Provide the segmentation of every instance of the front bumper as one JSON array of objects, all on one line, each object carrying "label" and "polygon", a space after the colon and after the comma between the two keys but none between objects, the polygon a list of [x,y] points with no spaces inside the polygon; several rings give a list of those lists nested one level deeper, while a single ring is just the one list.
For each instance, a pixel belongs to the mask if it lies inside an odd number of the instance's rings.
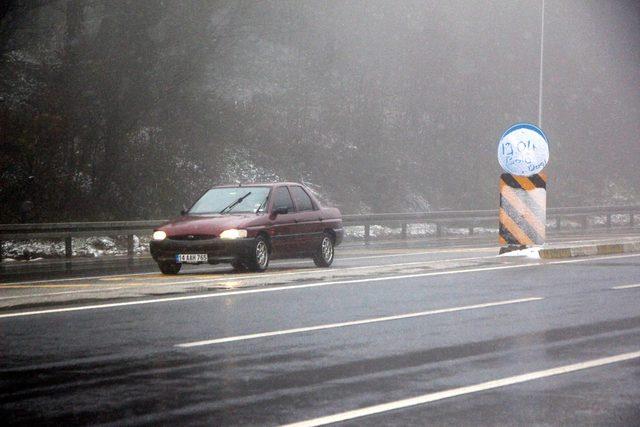
[{"label": "front bumper", "polygon": [[175,262],[176,255],[181,254],[208,254],[208,263],[229,262],[238,259],[249,258],[253,253],[255,238],[227,239],[221,239],[217,238],[204,240],[174,240],[167,238],[158,242],[154,240],[150,242],[150,252],[153,259],[158,262],[164,261]]}]

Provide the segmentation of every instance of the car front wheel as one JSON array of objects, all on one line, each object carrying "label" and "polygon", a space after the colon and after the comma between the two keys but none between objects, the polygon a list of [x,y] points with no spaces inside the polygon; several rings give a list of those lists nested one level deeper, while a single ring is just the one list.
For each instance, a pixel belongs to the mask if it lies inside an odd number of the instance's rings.
[{"label": "car front wheel", "polygon": [[181,268],[181,264],[180,264],[173,262],[159,262],[158,264],[160,269],[163,274],[171,275],[175,275],[179,272]]},{"label": "car front wheel", "polygon": [[334,257],[334,245],[332,237],[326,232],[323,237],[320,245],[317,249],[315,254],[313,258],[315,265],[319,267],[328,267],[332,264]]},{"label": "car front wheel", "polygon": [[249,263],[248,262],[250,270],[257,272],[262,272],[266,270],[268,266],[270,258],[269,247],[267,242],[265,238],[261,236],[258,236],[255,241],[254,249],[252,258]]}]

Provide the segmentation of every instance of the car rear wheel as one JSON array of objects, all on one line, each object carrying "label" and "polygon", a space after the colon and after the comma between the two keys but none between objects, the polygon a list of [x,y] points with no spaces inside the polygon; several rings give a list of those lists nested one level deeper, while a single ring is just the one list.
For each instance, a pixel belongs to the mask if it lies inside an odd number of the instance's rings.
[{"label": "car rear wheel", "polygon": [[158,264],[160,269],[163,274],[171,275],[175,275],[179,272],[181,268],[181,264],[180,264],[173,262],[159,262]]},{"label": "car rear wheel", "polygon": [[334,257],[334,245],[332,237],[328,233],[324,233],[320,246],[317,249],[315,254],[313,258],[315,265],[319,267],[328,267],[332,264]]},{"label": "car rear wheel", "polygon": [[270,258],[269,248],[268,244],[266,240],[263,236],[257,236],[255,242],[254,249],[252,258],[248,264],[249,269],[256,272],[262,272],[266,270],[268,266]]}]

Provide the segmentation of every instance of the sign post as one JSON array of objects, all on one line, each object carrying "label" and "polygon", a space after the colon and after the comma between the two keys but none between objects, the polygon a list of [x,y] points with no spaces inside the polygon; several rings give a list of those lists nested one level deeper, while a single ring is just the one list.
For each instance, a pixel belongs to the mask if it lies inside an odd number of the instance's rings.
[{"label": "sign post", "polygon": [[541,129],[531,124],[521,123],[511,127],[502,135],[498,147],[498,161],[505,172],[500,178],[499,240],[501,245],[500,253],[545,243],[546,227],[546,174],[541,171],[547,165],[549,158],[549,151],[547,138]]}]

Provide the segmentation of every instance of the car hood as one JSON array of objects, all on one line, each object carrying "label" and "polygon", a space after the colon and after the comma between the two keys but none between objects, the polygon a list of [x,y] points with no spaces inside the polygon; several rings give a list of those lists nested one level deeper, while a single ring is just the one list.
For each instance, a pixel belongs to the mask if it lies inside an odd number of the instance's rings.
[{"label": "car hood", "polygon": [[245,227],[247,223],[256,218],[256,214],[248,215],[241,215],[236,215],[187,215],[176,218],[158,228],[158,229],[166,232],[169,237],[173,236],[192,235],[212,235],[219,236],[223,231],[228,229]]}]

